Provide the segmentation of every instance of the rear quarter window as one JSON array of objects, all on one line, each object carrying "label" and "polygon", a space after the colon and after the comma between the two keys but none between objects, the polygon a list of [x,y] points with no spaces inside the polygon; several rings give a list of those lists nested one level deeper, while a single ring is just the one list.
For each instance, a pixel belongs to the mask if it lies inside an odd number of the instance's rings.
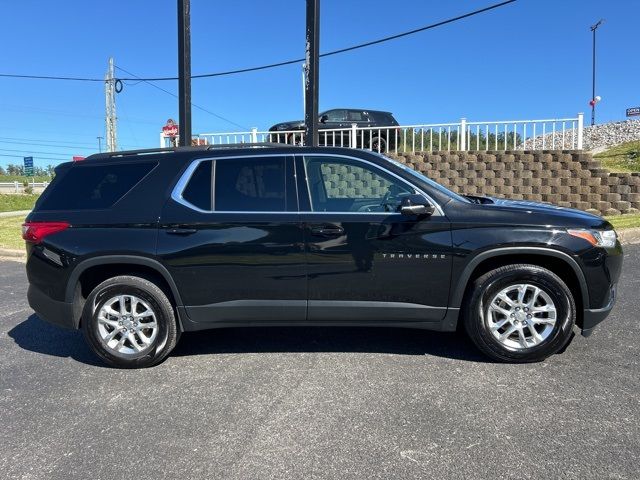
[{"label": "rear quarter window", "polygon": [[63,174],[58,176],[38,204],[38,210],[80,210],[103,209],[111,207],[124,196],[157,165],[156,161],[143,163],[127,163],[103,165],[75,165]]}]

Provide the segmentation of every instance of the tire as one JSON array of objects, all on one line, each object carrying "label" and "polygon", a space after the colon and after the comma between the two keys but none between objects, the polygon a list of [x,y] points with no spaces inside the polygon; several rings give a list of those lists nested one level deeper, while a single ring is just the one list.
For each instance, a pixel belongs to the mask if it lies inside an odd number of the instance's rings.
[{"label": "tire", "polygon": [[387,150],[387,143],[385,138],[381,137],[374,137],[370,142],[370,149],[375,152],[378,152],[378,143],[379,145],[379,152],[384,154]]},{"label": "tire", "polygon": [[[117,276],[104,281],[93,290],[85,303],[82,318],[82,329],[84,337],[90,347],[105,363],[118,368],[143,368],[156,365],[166,358],[175,346],[179,337],[173,306],[163,291],[154,283],[146,279],[133,276]],[[135,309],[136,315],[131,314]]]},{"label": "tire", "polygon": [[[563,351],[573,337],[573,328],[576,317],[576,308],[574,298],[566,284],[554,273],[540,266],[524,264],[515,264],[498,268],[483,275],[474,281],[463,302],[463,322],[465,330],[472,341],[485,355],[497,361],[515,363],[539,362],[556,353]],[[518,301],[520,291],[525,291],[523,301]],[[507,333],[513,328],[517,329],[511,333]],[[529,303],[533,298],[536,303]],[[536,337],[531,329],[536,330]]]}]

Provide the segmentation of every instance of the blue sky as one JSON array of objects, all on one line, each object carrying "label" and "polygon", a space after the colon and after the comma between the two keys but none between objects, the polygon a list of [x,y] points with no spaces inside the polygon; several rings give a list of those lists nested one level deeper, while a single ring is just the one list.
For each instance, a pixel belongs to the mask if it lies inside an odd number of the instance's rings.
[{"label": "blue sky", "polygon": [[[591,25],[601,18],[607,19],[598,32],[598,93],[603,99],[598,108],[598,122],[623,120],[625,108],[640,104],[640,74],[638,26],[640,0],[519,0],[513,4],[446,26],[369,48],[321,60],[320,110],[340,106],[391,110],[401,124],[457,121],[461,116],[471,120],[533,119],[588,114],[591,89]],[[104,77],[109,55],[121,67],[139,76],[173,76],[177,74],[176,7],[175,0],[98,2],[74,0],[55,2],[5,0],[0,25],[0,41],[4,45],[0,73]],[[21,163],[23,155],[33,155],[37,165],[55,164],[76,155],[87,155],[97,150],[97,136],[104,136],[104,97],[103,84],[0,78],[0,112],[3,124],[0,134],[0,164]],[[303,57],[305,0],[192,0],[192,74],[247,67]],[[271,70],[210,79],[193,79],[193,102],[244,127],[265,129],[275,122],[302,118],[301,65],[293,65]],[[443,2],[434,0],[321,0],[321,52],[339,48],[412,29],[490,5],[499,0],[464,0]],[[123,148],[157,147],[161,127],[167,118],[177,118],[177,99],[146,84],[127,84],[117,98],[119,144]],[[239,127],[194,108],[193,132],[238,131]],[[177,82],[159,82],[160,87],[177,93]]]}]

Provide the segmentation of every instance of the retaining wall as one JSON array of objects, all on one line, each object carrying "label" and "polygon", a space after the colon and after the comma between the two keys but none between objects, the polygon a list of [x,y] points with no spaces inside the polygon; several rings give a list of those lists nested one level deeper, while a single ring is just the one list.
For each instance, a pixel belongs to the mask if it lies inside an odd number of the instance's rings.
[{"label": "retaining wall", "polygon": [[582,151],[502,151],[485,153],[469,152],[441,152],[406,154],[395,154],[390,156],[422,172],[434,180],[461,194],[480,195],[547,202],[566,207],[571,207],[604,215],[614,215],[622,213],[638,213],[640,206],[640,173],[611,173],[589,154]]}]

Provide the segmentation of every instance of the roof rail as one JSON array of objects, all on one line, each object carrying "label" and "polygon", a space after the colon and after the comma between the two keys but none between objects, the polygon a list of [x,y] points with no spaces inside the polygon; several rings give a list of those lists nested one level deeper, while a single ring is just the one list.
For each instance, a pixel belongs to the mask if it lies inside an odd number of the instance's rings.
[{"label": "roof rail", "polygon": [[255,143],[238,143],[211,145],[206,145],[179,147],[158,148],[108,152],[92,154],[88,159],[100,159],[125,157],[141,155],[162,154],[190,151],[202,151],[222,149],[245,148],[259,148],[296,147],[296,145],[270,142],[257,142]]},{"label": "roof rail", "polygon": [[295,147],[299,146],[290,144],[273,142],[256,142],[252,143],[235,143],[225,144],[209,145],[207,149],[210,150],[230,148],[267,148],[290,147]]},{"label": "roof rail", "polygon": [[91,155],[89,158],[93,159],[125,157],[139,155],[146,155],[162,153],[172,153],[180,151],[190,151],[188,150],[198,151],[207,150],[207,146],[194,146],[192,147],[176,147],[160,148],[146,149],[132,150],[109,152],[104,152]]}]

